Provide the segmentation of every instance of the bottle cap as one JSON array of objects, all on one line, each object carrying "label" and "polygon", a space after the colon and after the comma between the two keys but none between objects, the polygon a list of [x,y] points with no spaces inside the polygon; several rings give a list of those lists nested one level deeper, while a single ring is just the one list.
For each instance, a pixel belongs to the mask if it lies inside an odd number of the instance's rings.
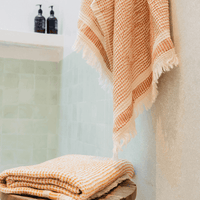
[{"label": "bottle cap", "polygon": [[48,7],[52,7],[51,8],[50,14],[54,15],[53,6],[54,5]]},{"label": "bottle cap", "polygon": [[41,8],[42,5],[41,4],[37,4],[36,6],[40,5],[38,6],[40,6],[40,8],[38,11],[38,15],[39,13],[42,14],[43,12]]}]

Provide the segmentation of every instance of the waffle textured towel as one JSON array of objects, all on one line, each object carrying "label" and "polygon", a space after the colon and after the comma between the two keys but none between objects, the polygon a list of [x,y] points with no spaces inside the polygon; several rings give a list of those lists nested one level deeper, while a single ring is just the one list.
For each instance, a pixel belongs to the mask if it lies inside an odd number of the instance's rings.
[{"label": "waffle textured towel", "polygon": [[174,66],[178,66],[178,61],[170,35],[169,12],[168,0],[82,0],[78,24],[78,36],[73,48],[76,51],[83,49],[83,56],[91,66],[95,67],[100,73],[100,83],[104,86],[110,86],[113,92],[114,124],[113,130],[114,152],[114,157],[117,158],[117,153],[122,146],[130,141],[130,139],[136,135],[135,120],[138,115],[143,112],[144,107],[148,110],[152,105],[156,98],[157,94],[157,83],[159,78],[163,71],[167,71]]},{"label": "waffle textured towel", "polygon": [[110,191],[118,183],[122,182],[124,180],[133,178],[134,174],[134,170],[133,166],[130,162],[123,160],[115,161],[109,158],[105,158],[92,156],[76,155],[68,155],[53,159],[37,165],[20,167],[3,171],[0,175],[0,191],[4,193],[26,194],[41,197],[45,197],[50,199],[61,200],[69,200],[76,199],[82,200],[91,198],[99,196],[98,193],[102,195],[106,192]]}]

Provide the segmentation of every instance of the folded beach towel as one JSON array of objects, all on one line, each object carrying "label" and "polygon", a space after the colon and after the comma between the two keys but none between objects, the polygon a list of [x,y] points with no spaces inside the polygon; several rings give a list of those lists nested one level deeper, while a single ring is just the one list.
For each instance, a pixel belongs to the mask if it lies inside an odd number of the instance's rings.
[{"label": "folded beach towel", "polygon": [[67,155],[58,158],[47,161],[38,165],[26,166],[15,168],[3,171],[0,175],[0,192],[7,193],[23,194],[49,198],[50,199],[62,200],[83,199],[81,200],[94,198],[100,196],[109,191],[113,188],[117,186],[117,184],[127,179],[133,178],[134,174],[134,170],[133,166],[130,162],[123,160],[115,161],[109,158],[99,157],[94,156],[76,155]]},{"label": "folded beach towel", "polygon": [[82,0],[82,4],[78,24],[78,36],[73,48],[77,51],[83,49],[83,56],[91,66],[95,67],[100,73],[100,83],[104,86],[110,86],[113,91],[114,122],[113,133],[114,148],[113,152],[116,159],[119,150],[123,145],[128,143],[132,137],[136,136],[135,120],[138,115],[143,112],[144,108],[150,109],[157,96],[157,83],[159,78],[163,71],[167,71],[174,66],[178,66],[178,61],[172,41],[170,37],[169,10],[168,0]]}]

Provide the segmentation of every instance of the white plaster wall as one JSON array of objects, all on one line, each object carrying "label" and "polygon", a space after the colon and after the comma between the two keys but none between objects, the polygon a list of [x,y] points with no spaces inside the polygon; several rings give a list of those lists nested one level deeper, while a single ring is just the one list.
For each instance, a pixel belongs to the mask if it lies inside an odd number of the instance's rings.
[{"label": "white plaster wall", "polygon": [[183,0],[170,0],[171,14],[171,18],[174,42],[180,62],[179,68],[174,69],[170,72],[163,74],[159,81],[159,95],[152,109],[153,126],[156,133],[156,154],[157,158],[156,175],[156,200],[186,200],[190,199],[195,200],[200,200],[200,166],[199,168],[200,160],[200,122],[200,57],[200,25],[199,21],[200,17],[200,1],[196,0],[191,1]]},{"label": "white plaster wall", "polygon": [[50,10],[49,5],[54,5],[55,18],[56,16],[58,20],[58,34],[62,34],[62,26],[63,22],[62,22],[64,9],[61,5],[61,0],[16,0],[18,1],[12,0],[0,0],[0,29],[5,30],[9,30],[25,32],[34,32],[34,19],[35,17],[38,13],[39,6],[36,6],[36,4],[42,4],[43,16],[47,19],[50,15]]},{"label": "white plaster wall", "polygon": [[79,12],[81,4],[81,0],[72,0],[74,1],[68,0],[60,0],[63,8],[63,34],[65,35],[65,39],[64,46],[65,46],[64,50],[64,54],[63,56],[64,58],[69,55],[73,52],[72,47],[77,36],[77,30],[78,32],[77,23],[79,15]]}]

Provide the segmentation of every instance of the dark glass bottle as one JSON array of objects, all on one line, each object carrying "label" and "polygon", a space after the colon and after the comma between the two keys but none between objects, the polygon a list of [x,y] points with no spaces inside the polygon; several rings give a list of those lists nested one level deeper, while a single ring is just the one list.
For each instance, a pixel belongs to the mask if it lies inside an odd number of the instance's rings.
[{"label": "dark glass bottle", "polygon": [[36,4],[40,6],[40,9],[38,10],[38,14],[35,18],[34,21],[35,25],[34,28],[34,32],[43,33],[45,33],[45,18],[46,17],[42,16],[42,12],[43,12],[41,8],[42,5],[38,4]]},{"label": "dark glass bottle", "polygon": [[50,34],[58,34],[58,22],[56,17],[54,17],[54,15],[53,6],[48,6],[51,7],[50,16],[49,18],[48,16],[47,23],[47,33]]}]

